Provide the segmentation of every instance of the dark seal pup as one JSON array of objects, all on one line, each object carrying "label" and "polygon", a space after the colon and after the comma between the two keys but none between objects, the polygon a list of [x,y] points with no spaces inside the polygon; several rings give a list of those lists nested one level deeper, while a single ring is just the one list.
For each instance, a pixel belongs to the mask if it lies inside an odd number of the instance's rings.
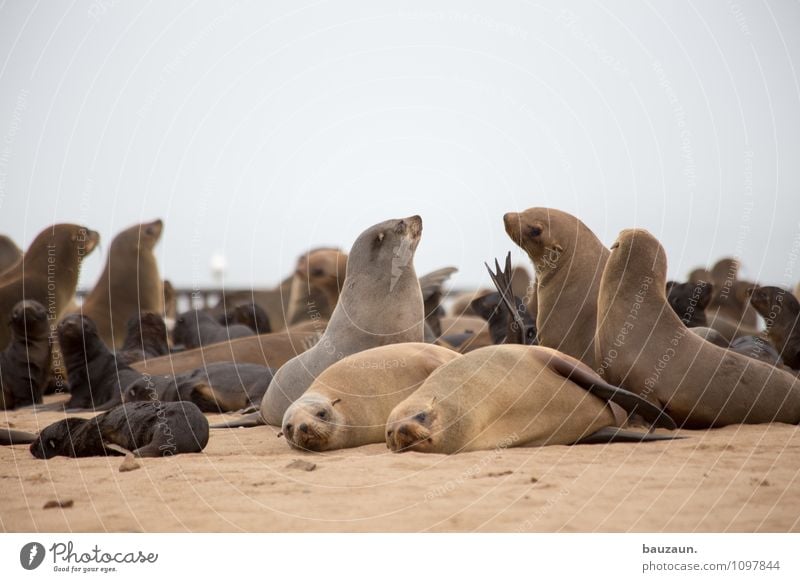
[{"label": "dark seal pup", "polygon": [[224,314],[218,316],[217,321],[223,325],[228,326],[235,324],[239,324],[247,326],[257,334],[264,334],[272,332],[272,326],[266,311],[261,307],[255,303],[238,305]]},{"label": "dark seal pup", "polygon": [[106,346],[99,336],[94,322],[88,317],[76,314],[70,314],[62,320],[58,327],[58,337],[64,358],[71,397],[65,406],[68,409],[95,409],[106,408],[121,402],[121,390],[139,378],[141,374],[125,364],[118,362],[115,356]]},{"label": "dark seal pup", "polygon": [[0,397],[0,409],[12,409],[16,407],[40,403],[48,375],[50,359],[49,327],[45,308],[37,301],[22,301],[17,304],[11,312],[8,324],[11,330],[11,340],[7,347],[0,354],[0,383],[2,390]]},{"label": "dark seal pup", "polygon": [[208,345],[249,336],[255,335],[254,331],[245,325],[237,324],[225,325],[216,320],[213,315],[202,310],[195,309],[183,313],[178,316],[173,331],[173,342],[177,345],[182,345],[187,349],[193,349]]},{"label": "dark seal pup", "polygon": [[795,370],[800,370],[800,303],[796,297],[788,291],[775,286],[754,287],[749,291],[750,297],[750,303],[765,320],[767,336],[772,344],[777,350],[786,365]]},{"label": "dark seal pup", "polygon": [[667,281],[667,300],[673,310],[687,327],[707,327],[708,323],[705,311],[708,306],[713,294],[713,284],[702,281],[680,283],[673,281]]},{"label": "dark seal pup", "polygon": [[163,319],[160,315],[150,312],[145,312],[140,315],[135,315],[130,318],[127,325],[127,334],[121,350],[117,354],[117,361],[123,364],[129,364],[170,354],[167,329]]},{"label": "dark seal pup", "polygon": [[139,402],[120,405],[91,419],[67,418],[44,428],[30,447],[33,456],[44,460],[57,456],[80,457],[126,454],[118,448],[131,452],[138,457],[154,457],[201,452],[208,443],[209,433],[208,421],[200,410],[191,402],[162,403]]}]

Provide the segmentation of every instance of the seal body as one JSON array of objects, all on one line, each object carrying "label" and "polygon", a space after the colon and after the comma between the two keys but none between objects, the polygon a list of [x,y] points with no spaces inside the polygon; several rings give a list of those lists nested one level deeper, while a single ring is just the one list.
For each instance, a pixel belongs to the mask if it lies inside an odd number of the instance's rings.
[{"label": "seal body", "polygon": [[50,358],[50,345],[48,337],[49,327],[45,308],[37,301],[22,301],[12,309],[8,326],[11,331],[11,341],[0,354],[0,386],[2,390],[0,397],[0,408],[8,410],[16,407],[40,403],[48,375]]},{"label": "seal body", "polygon": [[570,214],[550,208],[532,208],[519,213],[507,213],[504,217],[505,229],[509,237],[529,255],[536,272],[535,286],[536,306],[535,313],[537,338],[540,345],[553,348],[574,357],[595,368],[594,338],[597,321],[597,297],[600,281],[609,251],[585,224]]},{"label": "seal body", "polygon": [[124,402],[147,401],[191,401],[204,412],[231,412],[259,405],[268,387],[273,375],[273,371],[263,366],[238,362],[219,362],[191,371],[178,374],[157,376],[143,375],[125,388],[122,397]]},{"label": "seal body", "polygon": [[265,310],[256,303],[252,302],[251,303],[238,305],[226,313],[219,316],[217,320],[226,327],[235,324],[245,325],[257,334],[272,333],[272,328],[271,323]]},{"label": "seal body", "polygon": [[11,238],[5,235],[0,235],[0,275],[5,271],[14,265],[22,258],[23,254]]},{"label": "seal body", "polygon": [[394,409],[386,422],[386,445],[395,452],[410,450],[422,452],[451,454],[461,452],[518,446],[535,446],[557,444],[573,444],[606,427],[620,426],[625,420],[624,410],[587,391],[590,386],[601,386],[613,391],[618,389],[608,386],[596,373],[576,359],[551,349],[533,346],[504,345],[485,347],[454,359],[435,370],[421,387]]},{"label": "seal body", "polygon": [[670,306],[687,327],[707,327],[708,322],[705,311],[711,299],[713,291],[713,285],[703,281],[681,283],[671,281],[667,282],[667,299]]},{"label": "seal body", "polygon": [[749,290],[751,304],[764,319],[766,323],[766,333],[771,343],[777,350],[786,365],[795,370],[800,370],[800,301],[787,290],[772,286],[756,287]]},{"label": "seal body", "polygon": [[121,402],[121,390],[140,377],[140,373],[120,362],[99,337],[96,327],[91,319],[86,316],[75,314],[70,314],[62,320],[58,327],[58,336],[64,359],[70,391],[70,398],[66,405],[66,409],[99,409],[100,406],[109,407]]},{"label": "seal body", "polygon": [[599,321],[597,337],[597,357],[603,377],[661,405],[678,423],[691,428],[715,427],[738,423],[800,422],[800,380],[777,368],[715,345],[692,333],[667,304],[665,293],[667,261],[664,249],[650,233],[640,228],[621,232],[606,266],[601,283],[598,310],[605,315]]},{"label": "seal body", "polygon": [[394,407],[416,390],[435,369],[460,356],[451,350],[426,343],[401,343],[369,349],[347,357],[332,365],[319,375],[306,392],[289,407],[283,417],[282,432],[288,443],[295,448],[314,451],[321,451],[353,447],[384,441],[386,420]]},{"label": "seal body", "polygon": [[299,257],[292,280],[287,313],[287,326],[295,325],[304,322],[330,318],[337,303],[346,275],[347,255],[337,248],[321,248],[312,250]]},{"label": "seal body", "polygon": [[173,340],[175,344],[185,346],[188,350],[212,344],[254,335],[254,331],[245,325],[234,323],[227,325],[221,323],[210,314],[202,310],[195,309],[181,314],[177,317],[173,333]]},{"label": "seal body", "polygon": [[118,234],[112,242],[105,267],[96,284],[82,305],[81,312],[91,318],[96,324],[100,338],[113,351],[122,348],[127,331],[126,324],[132,316],[148,311],[160,314],[164,313],[164,294],[154,249],[163,231],[163,221],[155,221],[132,226]]},{"label": "seal body", "polygon": [[121,349],[117,354],[117,361],[124,364],[128,364],[169,354],[168,334],[164,320],[158,313],[144,312],[139,315],[132,316],[127,323],[127,333]]},{"label": "seal body", "polygon": [[[0,282],[0,317],[7,317],[16,304],[24,300],[35,300],[45,307],[52,326],[62,315],[74,296],[78,281],[80,266],[83,259],[91,253],[99,242],[99,234],[81,226],[73,224],[57,224],[44,230],[35,238],[22,258],[3,273]],[[8,326],[0,324],[0,350],[6,348],[11,336]]]},{"label": "seal body", "polygon": [[44,428],[30,447],[32,455],[43,460],[56,456],[83,457],[123,454],[107,445],[115,445],[132,452],[135,456],[144,457],[170,456],[175,454],[201,452],[207,444],[209,436],[208,420],[196,406],[189,402],[163,403],[137,402],[120,405],[91,419],[67,418]]},{"label": "seal body", "polygon": [[418,215],[406,218],[386,221],[370,227],[357,238],[348,257],[346,281],[335,309],[321,339],[315,346],[283,365],[276,374],[261,404],[261,416],[267,424],[279,426],[289,405],[303,394],[317,376],[333,363],[347,356],[373,347],[404,342],[422,342],[424,313],[422,295],[413,264],[414,253],[421,236],[422,220]]}]

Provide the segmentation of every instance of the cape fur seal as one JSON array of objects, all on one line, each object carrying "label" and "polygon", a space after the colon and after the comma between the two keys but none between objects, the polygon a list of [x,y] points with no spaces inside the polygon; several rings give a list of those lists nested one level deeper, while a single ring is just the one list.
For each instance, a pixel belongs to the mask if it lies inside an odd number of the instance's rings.
[{"label": "cape fur seal", "polygon": [[713,294],[713,284],[703,281],[679,283],[674,281],[667,281],[667,300],[673,310],[687,327],[707,327],[707,319],[705,311]]},{"label": "cape fur seal", "polygon": [[127,330],[126,325],[129,319],[138,313],[147,311],[164,314],[164,292],[156,258],[153,250],[163,232],[163,221],[156,220],[152,222],[135,225],[119,233],[113,240],[103,272],[81,307],[81,313],[90,317],[97,327],[100,337],[111,350],[120,349],[124,342]]},{"label": "cape fur seal", "polygon": [[[517,345],[488,346],[455,359],[437,368],[414,393],[396,407],[389,416],[386,427],[386,445],[395,452],[410,450],[421,452],[445,454],[517,446],[567,445],[577,443],[605,428],[621,426],[625,421],[623,409],[640,414],[664,427],[675,428],[674,423],[662,411],[634,394],[608,384],[583,363],[567,355],[548,348]],[[647,435],[641,434],[637,440],[647,440]]]},{"label": "cape fur seal", "polygon": [[244,325],[235,323],[227,326],[222,324],[209,313],[198,309],[195,309],[182,313],[177,317],[173,331],[173,344],[185,346],[188,350],[217,343],[254,335],[256,334],[252,329]]},{"label": "cape fur seal", "polygon": [[127,333],[121,349],[116,355],[117,361],[123,364],[129,364],[169,354],[168,334],[164,320],[158,313],[145,312],[140,315],[131,316],[127,324]]},{"label": "cape fur seal", "polygon": [[257,364],[276,369],[292,358],[316,344],[321,334],[314,332],[279,332],[247,337],[214,344],[200,348],[179,352],[132,364],[133,369],[153,375],[174,374],[194,370],[211,363],[233,361],[240,363],[248,363]]},{"label": "cape fur seal", "polygon": [[319,248],[310,250],[299,258],[293,275],[286,318],[288,326],[319,318],[329,319],[335,308],[346,276],[347,255],[337,248]]},{"label": "cape fur seal", "polygon": [[17,246],[11,238],[5,235],[0,235],[0,275],[2,273],[17,263],[23,256],[22,250]]},{"label": "cape fur seal", "polygon": [[[49,321],[52,328],[74,296],[78,280],[81,260],[92,252],[99,242],[99,234],[82,226],[71,224],[56,224],[42,231],[34,240],[20,261],[4,272],[0,286],[0,317],[6,317],[17,303],[24,300],[34,300],[43,305],[47,311]],[[0,350],[6,347],[10,338],[10,331],[7,325],[0,325]]]},{"label": "cape fur seal", "polygon": [[368,228],[355,241],[348,257],[346,281],[330,320],[321,339],[315,346],[283,365],[276,374],[261,404],[260,413],[265,423],[279,426],[288,406],[303,394],[317,376],[333,363],[349,355],[374,347],[396,343],[423,341],[423,299],[413,263],[414,254],[421,236],[422,220],[418,215],[406,218],[385,221]]},{"label": "cape fur seal", "polygon": [[176,454],[201,452],[207,444],[209,436],[208,421],[200,410],[190,402],[161,403],[138,402],[120,405],[91,419],[67,418],[44,428],[29,449],[35,458],[48,459],[56,456],[81,457],[125,454],[121,449],[132,452],[135,457],[148,457],[171,456]]},{"label": "cape fur seal", "polygon": [[64,358],[70,392],[70,400],[64,405],[68,409],[93,409],[98,410],[118,404],[121,400],[121,390],[140,377],[140,373],[119,361],[100,338],[94,323],[89,317],[77,314],[70,314],[62,320],[58,327],[58,337]]},{"label": "cape fur seal", "polygon": [[282,433],[290,445],[303,450],[320,451],[354,447],[384,441],[386,419],[394,407],[416,390],[434,369],[460,356],[451,350],[426,343],[401,343],[369,349],[347,357],[332,365],[316,378],[308,390],[287,409],[282,421]]},{"label": "cape fur seal", "polygon": [[788,291],[775,286],[754,287],[750,291],[750,303],[764,319],[766,323],[766,334],[772,344],[777,350],[786,365],[795,370],[800,369],[800,303],[797,298]]},{"label": "cape fur seal", "polygon": [[540,345],[553,348],[579,359],[595,369],[594,337],[597,320],[597,296],[600,280],[609,251],[585,224],[570,214],[550,208],[532,208],[519,213],[507,213],[504,217],[505,229],[509,237],[529,255],[536,273],[536,285],[537,307],[535,311],[537,337]]},{"label": "cape fur seal", "polygon": [[272,332],[272,327],[268,316],[265,310],[254,302],[238,305],[224,314],[220,315],[217,319],[218,322],[227,327],[236,324],[245,325],[257,334],[264,334]]},{"label": "cape fur seal", "polygon": [[40,403],[48,376],[50,356],[49,327],[45,308],[37,301],[21,301],[12,309],[10,316],[10,320],[7,324],[11,331],[11,341],[0,354],[0,409],[8,410],[17,407]]},{"label": "cape fur seal", "polygon": [[667,261],[665,251],[656,238],[644,229],[631,229],[620,232],[602,277],[598,304],[597,357],[603,377],[612,384],[618,384],[662,406],[680,424],[688,428],[718,427],[736,423],[800,422],[800,380],[777,368],[714,345],[691,332],[667,304],[665,292]]},{"label": "cape fur seal", "polygon": [[232,412],[259,405],[273,376],[273,370],[260,365],[234,362],[219,362],[194,370],[175,375],[155,376],[143,375],[125,388],[122,395],[123,402],[147,401],[155,400],[164,402],[185,401],[193,402],[202,412]]}]

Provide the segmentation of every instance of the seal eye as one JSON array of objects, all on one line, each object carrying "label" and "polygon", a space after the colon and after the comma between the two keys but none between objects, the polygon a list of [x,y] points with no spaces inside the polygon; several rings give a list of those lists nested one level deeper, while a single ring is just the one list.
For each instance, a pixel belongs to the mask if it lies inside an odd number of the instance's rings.
[{"label": "seal eye", "polygon": [[530,228],[529,233],[532,238],[534,238],[540,236],[542,232],[541,228],[537,226],[535,226]]},{"label": "seal eye", "polygon": [[424,412],[419,412],[413,419],[420,423],[425,423],[427,420],[427,414]]},{"label": "seal eye", "polygon": [[316,416],[321,419],[325,419],[327,416],[327,412],[324,410],[319,410],[321,411],[317,412]]},{"label": "seal eye", "polygon": [[320,268],[315,268],[311,270],[310,274],[315,277],[319,277],[323,275],[324,274],[324,270]]}]

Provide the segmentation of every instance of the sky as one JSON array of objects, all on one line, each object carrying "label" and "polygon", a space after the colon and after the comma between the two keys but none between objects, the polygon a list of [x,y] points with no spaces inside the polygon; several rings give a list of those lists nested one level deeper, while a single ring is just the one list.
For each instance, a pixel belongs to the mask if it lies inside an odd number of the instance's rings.
[{"label": "sky", "polygon": [[363,229],[385,219],[421,214],[425,228],[415,261],[418,274],[451,264],[461,269],[452,282],[459,287],[490,285],[483,263],[512,250],[515,263],[531,265],[503,231],[502,214],[535,206],[555,207],[577,215],[609,246],[622,228],[647,227],[666,247],[671,278],[683,279],[690,269],[728,255],[741,259],[747,278],[787,286],[800,279],[800,3],[792,1],[683,2],[491,2],[442,1],[128,2],[104,0],[47,3],[12,0],[0,4],[0,229],[23,247],[52,222],[77,222],[99,231],[105,244],[85,262],[79,286],[91,287],[101,271],[112,235],[130,225],[162,217],[166,229],[157,249],[162,275],[181,287],[212,285],[211,257],[225,256],[225,286],[271,286],[289,274],[300,252],[315,246],[349,246]]}]

